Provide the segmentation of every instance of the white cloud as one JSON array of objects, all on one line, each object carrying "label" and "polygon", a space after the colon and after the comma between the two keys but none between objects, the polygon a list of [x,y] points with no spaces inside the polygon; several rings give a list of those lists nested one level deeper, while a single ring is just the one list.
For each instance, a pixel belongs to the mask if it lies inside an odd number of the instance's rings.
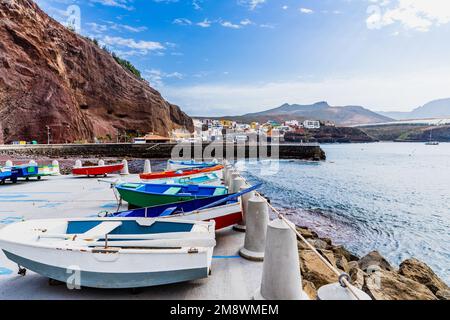
[{"label": "white cloud", "polygon": [[208,28],[210,27],[212,22],[210,20],[206,19],[205,19],[201,22],[197,23],[197,25],[204,28]]},{"label": "white cloud", "polygon": [[115,37],[109,36],[105,36],[100,40],[105,44],[111,46],[115,46],[124,47],[132,49],[140,50],[144,53],[151,51],[156,51],[166,49],[160,42],[136,40],[129,38]]},{"label": "white cloud", "polygon": [[262,28],[273,29],[276,27],[272,24],[260,24],[259,26]]},{"label": "white cloud", "polygon": [[240,29],[241,27],[240,25],[234,24],[231,22],[227,21],[223,21],[222,23],[221,21],[221,24],[223,27],[235,29]]},{"label": "white cloud", "polygon": [[240,24],[244,26],[250,25],[254,23],[249,19],[243,19],[245,20],[241,20]]},{"label": "white cloud", "polygon": [[287,10],[289,7],[290,6],[284,5],[282,7],[283,10]]},{"label": "white cloud", "polygon": [[89,22],[91,23],[86,23],[86,27],[87,26],[95,33],[102,33],[107,31],[108,29],[108,27],[106,25],[100,24],[93,22]]},{"label": "white cloud", "polygon": [[192,25],[192,21],[186,18],[176,18],[178,19],[174,19],[172,23],[174,24],[181,25]]},{"label": "white cloud", "polygon": [[192,2],[192,6],[193,6],[195,10],[201,10],[202,8],[200,4],[203,1],[201,0],[193,0]]},{"label": "white cloud", "polygon": [[128,5],[128,3],[131,1],[127,0],[88,0],[93,3],[97,3],[101,4],[105,6],[118,7],[130,11],[135,9],[133,7]]},{"label": "white cloud", "polygon": [[361,105],[375,110],[390,111],[406,111],[440,97],[445,97],[449,96],[450,79],[448,75],[450,70],[442,70],[426,71],[400,75],[395,74],[340,78],[331,78],[315,81],[306,79],[289,82],[272,82],[260,84],[204,84],[181,87],[166,86],[162,92],[170,101],[179,105],[187,112],[192,115],[229,115],[260,111],[272,107],[278,106],[286,102],[291,103],[311,103],[326,100],[332,105]]},{"label": "white cloud", "polygon": [[369,15],[366,21],[368,29],[379,29],[386,26],[398,23],[402,25],[406,29],[410,29],[425,32],[429,31],[431,27],[450,23],[450,1],[446,0],[396,0],[392,2],[387,0],[369,0],[372,4],[367,11]]},{"label": "white cloud", "polygon": [[184,75],[178,72],[166,73],[160,70],[156,69],[152,69],[150,70],[145,70],[143,74],[143,76],[150,84],[152,86],[159,89],[165,86],[164,81],[164,79],[168,79],[172,78],[180,80],[184,78]]},{"label": "white cloud", "polygon": [[311,14],[315,12],[311,9],[307,8],[300,8],[300,12],[306,14]]},{"label": "white cloud", "polygon": [[267,1],[265,0],[238,0],[238,4],[248,7],[250,10],[254,10],[265,3]]}]

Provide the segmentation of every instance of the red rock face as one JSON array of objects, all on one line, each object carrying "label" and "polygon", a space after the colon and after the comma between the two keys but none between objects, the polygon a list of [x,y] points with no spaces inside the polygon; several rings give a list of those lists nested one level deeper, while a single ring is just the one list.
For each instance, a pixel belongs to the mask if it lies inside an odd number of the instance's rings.
[{"label": "red rock face", "polygon": [[72,142],[78,140],[92,141],[96,137],[116,137],[118,130],[137,130],[142,133],[152,132],[165,136],[174,128],[185,128],[193,132],[193,120],[177,107],[164,100],[158,92],[149,86],[147,82],[139,79],[119,65],[109,54],[88,40],[69,30],[48,16],[31,0],[0,1],[0,143],[6,143],[16,140],[36,140],[41,143],[47,143],[47,126],[50,126],[52,143]]}]

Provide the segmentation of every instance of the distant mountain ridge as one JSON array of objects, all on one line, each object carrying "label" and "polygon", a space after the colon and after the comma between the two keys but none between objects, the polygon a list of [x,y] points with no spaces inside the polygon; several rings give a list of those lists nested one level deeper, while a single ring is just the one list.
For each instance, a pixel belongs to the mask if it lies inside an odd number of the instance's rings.
[{"label": "distant mountain ridge", "polygon": [[360,106],[330,106],[326,101],[321,101],[310,105],[290,104],[286,103],[276,108],[260,112],[246,114],[241,116],[235,116],[221,117],[221,119],[228,119],[237,121],[248,122],[256,121],[259,122],[265,122],[269,120],[272,120],[281,122],[289,120],[297,120],[301,121],[309,119],[313,120],[332,121],[338,125],[345,126],[359,124],[375,123],[391,121],[394,119],[376,113]]},{"label": "distant mountain ridge", "polygon": [[398,120],[414,119],[429,118],[433,118],[450,117],[450,98],[434,100],[422,106],[417,108],[410,112],[378,112],[379,114]]}]

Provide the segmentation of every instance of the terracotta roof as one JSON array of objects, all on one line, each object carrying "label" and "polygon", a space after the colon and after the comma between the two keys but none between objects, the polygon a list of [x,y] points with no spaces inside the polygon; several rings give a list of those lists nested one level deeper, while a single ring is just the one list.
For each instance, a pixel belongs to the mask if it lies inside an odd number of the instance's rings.
[{"label": "terracotta roof", "polygon": [[142,138],[146,140],[169,140],[167,141],[172,140],[168,137],[164,137],[159,135],[152,134],[148,134],[143,137]]}]

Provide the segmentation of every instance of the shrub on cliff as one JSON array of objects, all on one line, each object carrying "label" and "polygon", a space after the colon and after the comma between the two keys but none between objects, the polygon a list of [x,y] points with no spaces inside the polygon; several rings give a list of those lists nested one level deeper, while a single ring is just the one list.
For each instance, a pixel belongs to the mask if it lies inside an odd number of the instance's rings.
[{"label": "shrub on cliff", "polygon": [[127,60],[123,59],[119,57],[113,52],[112,55],[113,57],[116,61],[118,63],[127,70],[128,70],[132,73],[137,77],[141,79],[141,74],[139,70],[130,62]]}]

